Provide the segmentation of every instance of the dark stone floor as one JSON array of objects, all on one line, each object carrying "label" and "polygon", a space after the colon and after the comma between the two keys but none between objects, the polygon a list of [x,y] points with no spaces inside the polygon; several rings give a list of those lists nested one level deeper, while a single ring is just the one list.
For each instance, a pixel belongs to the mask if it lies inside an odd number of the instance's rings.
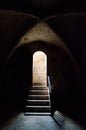
[{"label": "dark stone floor", "polygon": [[64,124],[65,125],[61,126],[50,116],[25,116],[23,112],[14,112],[14,113],[11,111],[4,111],[4,113],[2,112],[0,112],[0,130],[83,130],[77,123],[73,121],[66,117],[65,118]]}]

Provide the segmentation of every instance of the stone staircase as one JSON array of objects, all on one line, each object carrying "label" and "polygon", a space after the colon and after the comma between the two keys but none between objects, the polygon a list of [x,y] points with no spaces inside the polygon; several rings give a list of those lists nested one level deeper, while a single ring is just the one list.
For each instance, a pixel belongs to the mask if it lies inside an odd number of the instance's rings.
[{"label": "stone staircase", "polygon": [[25,112],[24,114],[27,115],[50,115],[50,101],[49,88],[47,87],[35,86],[34,85],[30,91],[29,90],[28,96],[26,101]]}]

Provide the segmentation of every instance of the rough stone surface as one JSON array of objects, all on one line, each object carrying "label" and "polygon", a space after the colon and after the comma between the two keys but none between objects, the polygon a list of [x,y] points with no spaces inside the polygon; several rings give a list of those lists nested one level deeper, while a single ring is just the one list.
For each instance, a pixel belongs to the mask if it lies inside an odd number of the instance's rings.
[{"label": "rough stone surface", "polygon": [[8,120],[4,121],[4,123],[0,124],[0,130],[82,130],[78,125],[69,119],[68,118],[66,119],[65,117],[65,125],[63,126],[59,126],[54,120],[51,116],[24,116],[24,114],[22,113],[18,113],[20,114],[15,114],[17,115],[13,117],[13,116]]}]

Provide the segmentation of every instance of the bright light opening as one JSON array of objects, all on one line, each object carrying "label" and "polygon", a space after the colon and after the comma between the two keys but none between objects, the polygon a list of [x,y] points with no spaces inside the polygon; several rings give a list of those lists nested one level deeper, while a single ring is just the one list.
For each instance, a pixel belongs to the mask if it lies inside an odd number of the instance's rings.
[{"label": "bright light opening", "polygon": [[32,86],[47,86],[47,57],[45,53],[41,51],[38,51],[34,53],[33,56],[33,68],[32,73],[33,71],[32,76]]}]

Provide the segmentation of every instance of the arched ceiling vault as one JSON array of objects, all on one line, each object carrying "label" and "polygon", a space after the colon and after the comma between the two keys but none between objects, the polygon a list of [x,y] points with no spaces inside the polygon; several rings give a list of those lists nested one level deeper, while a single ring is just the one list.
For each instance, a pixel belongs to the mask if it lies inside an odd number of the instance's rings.
[{"label": "arched ceiling vault", "polygon": [[85,1],[83,0],[21,0],[21,2],[17,0],[11,0],[13,1],[9,0],[3,0],[3,1],[1,0],[0,3],[0,8],[3,9],[11,9],[24,12],[30,13],[42,18],[46,16],[52,15],[57,13],[60,14],[58,13],[74,12],[86,11]]},{"label": "arched ceiling vault", "polygon": [[23,35],[19,42],[14,48],[9,55],[4,65],[4,67],[5,67],[7,63],[16,49],[22,46],[22,45],[31,44],[31,42],[39,41],[43,41],[44,42],[49,43],[58,47],[64,50],[69,56],[73,63],[75,67],[77,72],[79,72],[79,69],[77,64],[73,56],[72,55],[72,54],[68,48],[65,44],[59,37],[58,35],[53,32],[55,31],[52,31],[52,30],[45,22],[41,21],[39,22],[35,25],[35,26],[25,33],[24,37]]}]

